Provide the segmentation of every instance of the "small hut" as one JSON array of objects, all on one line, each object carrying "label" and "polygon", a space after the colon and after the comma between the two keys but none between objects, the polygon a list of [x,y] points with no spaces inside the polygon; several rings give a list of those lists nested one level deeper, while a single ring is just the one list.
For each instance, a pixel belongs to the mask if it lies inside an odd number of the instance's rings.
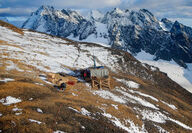
[{"label": "small hut", "polygon": [[91,80],[92,88],[96,87],[101,88],[103,87],[111,89],[110,84],[110,79],[109,70],[103,66],[96,66],[96,58],[97,57],[93,56],[93,60],[94,64],[93,67],[90,67],[86,69],[81,71],[81,73],[85,81],[90,82]]},{"label": "small hut", "polygon": [[103,87],[111,89],[110,88],[110,81],[109,70],[106,68],[102,66],[99,67],[89,68],[90,73],[90,77],[92,85],[92,88],[97,87],[101,88]]}]

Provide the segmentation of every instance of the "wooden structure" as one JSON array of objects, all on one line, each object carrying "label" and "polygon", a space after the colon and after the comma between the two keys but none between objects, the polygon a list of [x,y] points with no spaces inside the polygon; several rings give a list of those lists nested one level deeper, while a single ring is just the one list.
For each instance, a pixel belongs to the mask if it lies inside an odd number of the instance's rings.
[{"label": "wooden structure", "polygon": [[110,84],[110,77],[105,78],[101,78],[93,77],[91,79],[92,84],[92,88],[96,87],[101,88],[103,87],[111,89]]},{"label": "wooden structure", "polygon": [[110,84],[110,78],[108,69],[107,69],[103,67],[94,67],[96,68],[91,68],[89,69],[90,73],[90,77],[92,85],[92,88],[96,87],[101,88],[103,87],[111,89]]}]

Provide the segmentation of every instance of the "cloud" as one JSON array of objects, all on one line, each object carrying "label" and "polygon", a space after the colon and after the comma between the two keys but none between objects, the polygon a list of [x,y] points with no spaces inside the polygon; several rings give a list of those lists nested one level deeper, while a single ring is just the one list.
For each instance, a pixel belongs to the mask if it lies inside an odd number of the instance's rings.
[{"label": "cloud", "polygon": [[192,17],[192,2],[191,2],[188,0],[123,0],[120,6],[121,8],[138,9],[145,8],[153,12],[156,16],[161,17]]},{"label": "cloud", "polygon": [[70,8],[80,9],[84,8],[95,9],[110,9],[115,7],[119,7],[125,9],[138,9],[145,8],[155,14],[155,16],[160,17],[158,18],[167,17],[176,18],[181,17],[188,18],[192,17],[192,1],[190,0],[0,0],[0,16],[10,15],[18,15],[22,16],[23,15],[29,15],[31,11],[35,11],[36,9],[42,5],[49,5],[53,6],[57,9]]},{"label": "cloud", "polygon": [[[0,14],[1,16],[6,14],[13,15],[17,14],[20,15],[29,14],[29,9],[35,9],[36,9],[42,5],[50,5],[60,9],[67,8],[76,8],[80,9],[81,8],[98,9],[102,8],[115,7],[121,4],[121,0],[0,0],[0,7],[2,7],[3,12],[0,12]],[[10,9],[6,11],[5,9]],[[25,13],[23,12],[28,11]],[[14,11],[15,9],[15,13]],[[34,11],[36,10],[32,10]]]},{"label": "cloud", "polygon": [[10,8],[0,8],[0,13],[3,13],[11,11],[10,10]]},{"label": "cloud", "polygon": [[80,8],[96,8],[94,9],[99,8],[111,7],[118,6],[121,2],[121,0],[78,0],[78,3],[77,0],[53,0],[55,1],[51,4],[54,4],[56,6],[65,7]]},{"label": "cloud", "polygon": [[65,8],[73,7],[78,8],[103,8],[107,7],[118,6],[121,2],[121,0],[2,0],[1,2],[0,0],[0,5],[8,7],[38,7],[42,5],[52,5],[56,7]]},{"label": "cloud", "polygon": [[24,16],[29,15],[33,10],[34,12],[34,9],[28,8],[0,8],[0,16],[19,16],[17,15],[22,16]]}]

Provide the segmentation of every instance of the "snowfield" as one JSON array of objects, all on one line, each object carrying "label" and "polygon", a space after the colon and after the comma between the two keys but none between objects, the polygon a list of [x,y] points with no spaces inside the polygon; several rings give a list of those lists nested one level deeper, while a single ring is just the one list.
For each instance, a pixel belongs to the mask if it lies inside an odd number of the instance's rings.
[{"label": "snowfield", "polygon": [[[93,65],[93,60],[92,62],[93,56],[99,57],[98,58],[97,65],[101,65],[110,66],[111,70],[114,70],[117,66],[116,67],[117,58],[116,56],[112,56],[111,52],[106,49],[102,47],[87,47],[87,46],[83,44],[79,46],[80,48],[77,47],[73,45],[65,45],[69,43],[69,42],[42,34],[28,31],[24,31],[25,36],[23,36],[8,29],[3,27],[0,27],[1,33],[0,31],[0,36],[3,36],[2,40],[15,45],[15,47],[6,45],[3,45],[3,47],[0,47],[1,51],[1,52],[5,51],[9,54],[9,58],[22,60],[22,62],[27,63],[25,64],[31,65],[42,71],[49,72],[59,72],[72,73],[72,71],[68,68],[82,68],[89,67]],[[13,67],[18,70],[23,71],[15,65],[10,62],[8,63],[11,63],[11,67],[7,68],[8,69],[13,69]],[[7,58],[7,56],[3,56],[3,58]],[[83,50],[83,52],[80,51]]]},{"label": "snowfield", "polygon": [[21,99],[10,96],[8,96],[5,98],[0,99],[0,103],[2,103],[4,105],[9,105],[18,103],[22,101]]},{"label": "snowfield", "polygon": [[140,61],[147,64],[154,66],[160,69],[161,72],[167,73],[168,77],[170,78],[177,83],[187,90],[192,93],[192,64],[187,64],[188,68],[186,69],[180,66],[176,63],[173,61],[168,61],[162,60],[154,61],[154,56],[147,53],[143,51],[139,53],[135,56],[139,61]]}]

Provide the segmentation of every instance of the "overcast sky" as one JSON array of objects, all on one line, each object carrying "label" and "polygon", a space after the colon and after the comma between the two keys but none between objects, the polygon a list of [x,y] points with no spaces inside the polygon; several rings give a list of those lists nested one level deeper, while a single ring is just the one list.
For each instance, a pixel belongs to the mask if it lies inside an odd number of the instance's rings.
[{"label": "overcast sky", "polygon": [[117,7],[125,9],[136,9],[145,8],[152,12],[156,16],[159,18],[166,17],[174,19],[175,18],[179,18],[192,19],[192,0],[0,0],[0,16],[25,16],[29,15],[32,11],[34,11],[39,7],[42,5],[49,5],[53,6],[58,9],[67,8],[80,9],[84,8],[95,9],[100,9],[100,10],[113,8]]}]

